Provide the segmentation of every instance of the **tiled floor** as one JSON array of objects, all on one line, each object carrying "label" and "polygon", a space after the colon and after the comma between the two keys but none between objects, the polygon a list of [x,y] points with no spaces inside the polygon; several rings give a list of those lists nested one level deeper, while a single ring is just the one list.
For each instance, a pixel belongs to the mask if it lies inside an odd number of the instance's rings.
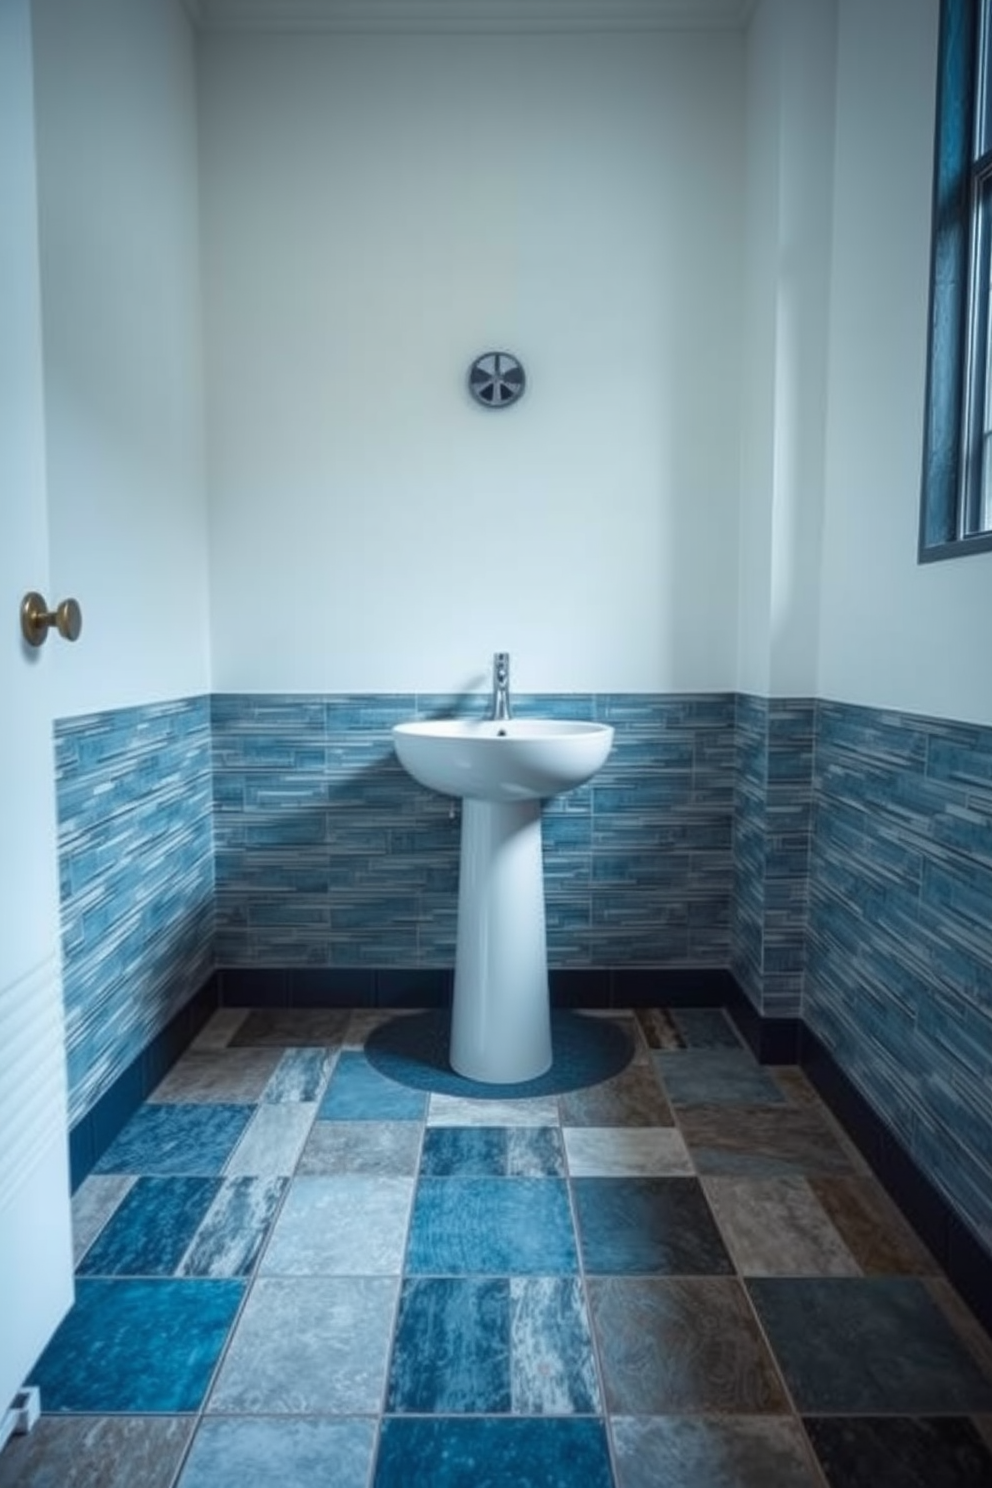
[{"label": "tiled floor", "polygon": [[33,1373],[45,1411],[36,1429],[0,1453],[0,1488],[268,1488],[925,1488],[989,1488],[992,1483],[992,1343],[974,1325],[937,1269],[832,1123],[799,1071],[759,1068],[721,1012],[670,1010],[615,1015],[635,1044],[634,1061],[612,1082],[557,1097],[491,1102],[428,1094],[388,1081],[367,1062],[362,1045],[381,1014],[220,1012],[118,1139],[76,1196],[77,1303]]}]

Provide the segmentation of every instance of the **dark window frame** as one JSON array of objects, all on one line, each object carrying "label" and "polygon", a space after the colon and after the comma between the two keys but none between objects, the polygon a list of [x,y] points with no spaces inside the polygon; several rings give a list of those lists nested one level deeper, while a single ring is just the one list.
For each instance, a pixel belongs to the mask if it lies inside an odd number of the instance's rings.
[{"label": "dark window frame", "polygon": [[[992,266],[992,148],[976,157],[975,122],[983,91],[983,70],[989,76],[991,47],[981,56],[982,13],[991,0],[942,0],[940,9],[925,423],[918,561],[929,562],[992,550],[992,530],[974,530],[981,502],[983,435],[986,377],[991,371],[987,352],[990,314],[989,273]],[[986,101],[985,135],[992,125],[992,95]],[[973,257],[983,255],[983,274],[973,273]]]}]

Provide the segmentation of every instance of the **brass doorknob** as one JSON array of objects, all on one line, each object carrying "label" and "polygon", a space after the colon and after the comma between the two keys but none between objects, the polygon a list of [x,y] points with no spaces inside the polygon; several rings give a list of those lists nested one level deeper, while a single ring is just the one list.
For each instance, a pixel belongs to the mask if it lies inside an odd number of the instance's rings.
[{"label": "brass doorknob", "polygon": [[55,626],[64,639],[73,642],[78,639],[82,626],[82,614],[78,602],[73,598],[68,598],[60,602],[55,611],[50,611],[42,594],[32,591],[25,595],[21,605],[21,627],[25,640],[32,646],[37,647],[43,644],[51,627]]}]

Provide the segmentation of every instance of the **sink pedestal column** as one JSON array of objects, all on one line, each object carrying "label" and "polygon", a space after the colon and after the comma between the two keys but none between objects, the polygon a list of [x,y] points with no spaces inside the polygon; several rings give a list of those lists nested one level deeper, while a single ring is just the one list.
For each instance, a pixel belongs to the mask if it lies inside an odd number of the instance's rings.
[{"label": "sink pedestal column", "polygon": [[451,1065],[459,1074],[486,1083],[517,1083],[535,1078],[549,1070],[552,1060],[547,964],[540,800],[529,799],[505,804],[467,798],[462,803],[461,849],[456,963],[450,1054]]}]

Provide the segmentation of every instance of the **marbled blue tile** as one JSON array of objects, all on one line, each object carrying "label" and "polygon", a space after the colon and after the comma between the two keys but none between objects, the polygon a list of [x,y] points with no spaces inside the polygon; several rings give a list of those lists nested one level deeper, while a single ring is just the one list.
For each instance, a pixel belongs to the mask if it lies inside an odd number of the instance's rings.
[{"label": "marbled blue tile", "polygon": [[584,1268],[588,1273],[604,1275],[716,1275],[733,1273],[733,1267],[698,1180],[691,1178],[647,1177],[615,1178],[595,1177],[573,1179],[573,1192]]},{"label": "marbled blue tile", "polygon": [[466,1413],[489,1415],[507,1413],[511,1408],[509,1283],[508,1279],[434,1278],[406,1280],[402,1288],[386,1401],[386,1412],[447,1415]]},{"label": "marbled blue tile", "polygon": [[224,1277],[250,1275],[286,1187],[284,1178],[237,1177],[224,1179],[213,1203],[192,1239],[179,1267],[179,1274],[187,1276]]},{"label": "marbled blue tile", "polygon": [[577,1255],[565,1182],[557,1179],[505,1178],[472,1178],[440,1179],[424,1178],[418,1185],[410,1227],[406,1267],[408,1275],[525,1275],[574,1273],[577,1269]]},{"label": "marbled blue tile", "polygon": [[96,1276],[167,1276],[176,1271],[189,1243],[217,1193],[220,1180],[200,1177],[142,1177],[137,1180],[78,1268],[78,1274]]},{"label": "marbled blue tile", "polygon": [[651,1056],[668,1097],[674,1105],[727,1103],[764,1104],[782,1104],[784,1096],[773,1080],[748,1051],[738,1045],[737,1049],[709,1048],[653,1052]]},{"label": "marbled blue tile", "polygon": [[510,1371],[512,1406],[514,1413],[543,1415],[594,1414],[601,1409],[591,1332],[579,1280],[573,1277],[515,1277],[510,1278]]},{"label": "marbled blue tile", "polygon": [[561,1133],[557,1127],[519,1126],[507,1129],[506,1171],[510,1177],[564,1177],[566,1172]]},{"label": "marbled blue tile", "polygon": [[892,1277],[820,1279],[753,1279],[747,1287],[797,1408],[804,1413],[931,1415],[992,1411],[992,1383],[984,1376],[920,1281],[913,1278]]},{"label": "marbled blue tile", "polygon": [[457,1176],[464,1177],[505,1176],[507,1166],[507,1129],[496,1127],[430,1127],[425,1131],[421,1158],[420,1171],[423,1176],[439,1178]]},{"label": "marbled blue tile", "polygon": [[246,1484],[261,1482],[284,1485],[288,1488],[326,1488],[333,1479],[334,1488],[367,1488],[374,1446],[375,1425],[372,1419],[324,1418],[279,1419],[270,1417],[225,1419],[206,1417],[200,1424],[176,1488],[245,1488]]},{"label": "marbled blue tile", "polygon": [[255,1106],[223,1105],[146,1104],[137,1111],[98,1163],[95,1171],[102,1173],[122,1172],[144,1174],[206,1176],[220,1173],[254,1114]]},{"label": "marbled blue tile", "polygon": [[325,1049],[319,1048],[291,1048],[286,1050],[265,1089],[262,1098],[264,1102],[315,1102],[320,1098],[332,1066],[334,1057]]},{"label": "marbled blue tile", "polygon": [[356,1051],[344,1050],[339,1057],[319,1109],[318,1119],[323,1121],[368,1120],[378,1121],[421,1120],[425,1118],[428,1098],[425,1093],[398,1084],[382,1075],[370,1065],[364,1054]]},{"label": "marbled blue tile", "polygon": [[394,1417],[383,1422],[373,1488],[410,1488],[410,1464],[417,1463],[418,1477],[435,1488],[524,1488],[614,1488],[603,1424],[588,1418],[566,1418],[549,1420],[517,1419],[410,1418]]},{"label": "marbled blue tile", "polygon": [[197,1412],[243,1297],[244,1282],[230,1280],[82,1279],[77,1282],[75,1303],[30,1375],[28,1383],[39,1386],[47,1412],[84,1412],[109,1414]]}]

